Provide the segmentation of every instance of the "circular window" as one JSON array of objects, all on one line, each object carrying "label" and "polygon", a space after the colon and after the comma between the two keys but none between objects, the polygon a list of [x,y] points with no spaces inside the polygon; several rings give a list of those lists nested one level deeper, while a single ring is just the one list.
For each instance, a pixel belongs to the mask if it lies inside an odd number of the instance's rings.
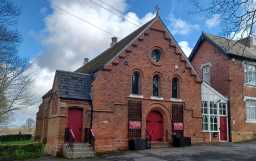
[{"label": "circular window", "polygon": [[151,54],[151,57],[154,62],[159,62],[161,57],[161,53],[160,49],[154,49]]}]

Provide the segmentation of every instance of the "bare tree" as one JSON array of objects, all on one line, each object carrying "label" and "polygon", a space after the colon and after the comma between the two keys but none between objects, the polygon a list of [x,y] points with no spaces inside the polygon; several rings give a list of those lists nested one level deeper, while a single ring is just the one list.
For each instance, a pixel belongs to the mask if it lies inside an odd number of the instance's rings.
[{"label": "bare tree", "polygon": [[254,32],[255,28],[254,29],[256,18],[256,1],[254,0],[211,0],[209,5],[205,5],[203,1],[197,0],[192,1],[194,2],[195,6],[199,9],[200,13],[204,12],[208,14],[210,16],[215,15],[219,15],[221,19],[223,30],[223,35],[232,39],[239,39],[243,38],[247,36],[252,36],[253,32]]},{"label": "bare tree", "polygon": [[22,107],[28,102],[29,98],[27,89],[31,81],[30,75],[26,71],[29,65],[28,60],[19,57],[17,53],[17,47],[20,42],[20,36],[16,29],[17,18],[19,15],[19,8],[9,0],[0,0],[0,123],[7,119],[9,113]]}]

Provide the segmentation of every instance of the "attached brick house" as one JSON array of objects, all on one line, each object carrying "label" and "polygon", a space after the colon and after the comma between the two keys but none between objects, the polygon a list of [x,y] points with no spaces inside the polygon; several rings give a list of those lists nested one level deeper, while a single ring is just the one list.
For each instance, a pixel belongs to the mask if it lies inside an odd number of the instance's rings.
[{"label": "attached brick house", "polygon": [[[201,109],[202,102],[212,102],[213,108],[213,114],[208,115],[215,120],[225,120],[227,116],[227,98],[222,95],[210,86],[202,82],[198,74],[158,15],[157,16],[120,41],[113,40],[111,47],[98,56],[82,66],[74,72],[56,71],[55,79],[52,89],[43,97],[43,101],[37,114],[36,138],[46,143],[46,151],[50,154],[55,155],[59,153],[65,153],[66,146],[69,142],[70,136],[76,144],[90,141],[95,152],[108,152],[128,149],[128,141],[136,138],[149,140],[152,144],[169,144],[173,142],[172,135],[181,135],[191,138],[192,143],[219,141],[228,141],[227,129],[228,125],[224,126],[225,133],[220,133],[217,129],[220,127],[219,122],[214,122],[208,127],[214,130],[206,133],[202,128],[205,124],[202,121],[202,117]],[[223,108],[223,116],[216,112]],[[220,139],[215,138],[216,133]]]},{"label": "attached brick house", "polygon": [[222,37],[215,36],[205,33],[203,33],[199,39],[189,58],[195,68],[199,74],[201,78],[220,93],[228,98],[229,102],[229,122],[230,124],[229,131],[230,138],[233,142],[251,139],[256,137],[256,47],[253,39],[249,37],[238,41],[229,40]]}]

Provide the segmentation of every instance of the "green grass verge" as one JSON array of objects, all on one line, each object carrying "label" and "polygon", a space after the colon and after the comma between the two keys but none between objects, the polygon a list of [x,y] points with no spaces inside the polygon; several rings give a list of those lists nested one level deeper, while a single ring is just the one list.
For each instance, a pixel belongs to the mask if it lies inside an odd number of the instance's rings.
[{"label": "green grass verge", "polygon": [[20,141],[8,141],[0,142],[0,145],[15,145],[26,144],[30,144],[34,142],[31,140],[22,140]]},{"label": "green grass verge", "polygon": [[7,144],[0,144],[0,160],[22,160],[34,158],[38,158],[38,157],[42,156],[43,152],[44,146],[42,143],[32,142],[32,140],[29,144],[29,142],[25,143],[23,141],[23,144],[20,142],[15,141]]}]

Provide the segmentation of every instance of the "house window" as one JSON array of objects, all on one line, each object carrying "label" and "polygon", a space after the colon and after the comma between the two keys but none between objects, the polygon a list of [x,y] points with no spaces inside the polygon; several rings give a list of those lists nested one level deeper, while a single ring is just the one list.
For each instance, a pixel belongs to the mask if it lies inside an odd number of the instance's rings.
[{"label": "house window", "polygon": [[203,127],[203,131],[208,131],[209,123],[209,119],[208,106],[208,102],[206,101],[202,101],[202,116],[203,120],[202,121],[203,125],[202,129]]},{"label": "house window", "polygon": [[226,115],[227,114],[227,110],[226,105],[227,107],[226,103],[220,103],[219,106],[219,115]]},{"label": "house window", "polygon": [[203,101],[202,104],[202,113],[204,114],[208,114],[208,106],[207,101]]},{"label": "house window", "polygon": [[160,79],[159,75],[154,75],[153,80],[153,96],[159,97],[160,94],[159,93]]},{"label": "house window", "polygon": [[139,95],[140,93],[140,73],[137,71],[135,71],[132,76],[132,94],[134,94]]},{"label": "house window", "polygon": [[251,122],[256,122],[256,100],[246,100],[246,121]]},{"label": "house window", "polygon": [[215,115],[217,115],[217,104],[211,101],[210,104],[210,114]]},{"label": "house window", "polygon": [[159,62],[161,57],[161,53],[160,49],[154,49],[151,54],[151,57],[154,62]]},{"label": "house window", "polygon": [[214,132],[218,131],[218,125],[217,116],[215,115],[210,115],[210,129],[213,133]]},{"label": "house window", "polygon": [[180,86],[178,78],[173,78],[172,83],[172,98],[179,98],[180,89],[179,88]]},{"label": "house window", "polygon": [[209,121],[209,116],[207,115],[203,115],[203,131],[208,131],[209,124],[207,123],[209,123],[208,119]]},{"label": "house window", "polygon": [[218,130],[218,114],[217,110],[218,112],[217,104],[212,101],[208,102],[209,101],[202,101],[202,125],[203,131],[212,132],[217,132]]},{"label": "house window", "polygon": [[204,67],[203,65],[202,72],[203,81],[208,82],[206,83],[210,84],[210,65],[205,65]]},{"label": "house window", "polygon": [[255,87],[256,83],[256,65],[248,64],[246,64],[245,67],[245,83],[249,85],[254,85]]}]

